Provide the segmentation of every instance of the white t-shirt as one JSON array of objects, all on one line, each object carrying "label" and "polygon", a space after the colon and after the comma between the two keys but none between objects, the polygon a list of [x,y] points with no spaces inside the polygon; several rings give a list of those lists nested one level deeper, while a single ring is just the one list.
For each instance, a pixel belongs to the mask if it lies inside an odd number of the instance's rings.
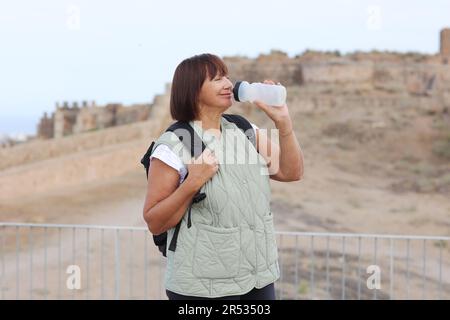
[{"label": "white t-shirt", "polygon": [[[167,145],[161,144],[153,151],[150,157],[150,166],[151,164],[151,159],[154,157],[162,161],[179,172],[179,183],[181,184],[184,180],[187,174],[187,168],[178,155],[175,154]],[[255,124],[251,123],[256,135],[256,129],[259,129]]]}]

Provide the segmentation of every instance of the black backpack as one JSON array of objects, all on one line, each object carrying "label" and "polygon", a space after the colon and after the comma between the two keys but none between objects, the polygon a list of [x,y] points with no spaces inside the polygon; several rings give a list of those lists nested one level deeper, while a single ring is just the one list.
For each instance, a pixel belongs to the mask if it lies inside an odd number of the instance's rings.
[{"label": "black backpack", "polygon": [[[191,152],[191,157],[197,158],[203,152],[206,147],[201,139],[189,124],[188,122],[178,121],[168,127],[166,131],[174,132],[178,137]],[[256,138],[250,122],[240,115],[230,114],[223,114],[222,116],[228,121],[233,123],[246,134],[247,138],[256,146]],[[164,232],[158,235],[153,235],[153,239],[156,246],[158,246],[160,252],[166,257],[167,239],[167,232]],[[207,195],[199,190],[193,198],[189,207],[187,227],[191,228],[191,207],[193,203],[201,202]],[[148,179],[148,173],[150,162],[150,156],[152,152],[155,142],[154,140],[141,160],[141,164],[146,168],[146,176]],[[176,225],[174,234],[168,250],[175,251],[177,239],[182,220]],[[187,130],[193,139],[183,139],[184,137],[181,133],[187,131],[183,131]],[[178,129],[184,129],[180,132]],[[189,171],[186,176],[189,174]]]}]

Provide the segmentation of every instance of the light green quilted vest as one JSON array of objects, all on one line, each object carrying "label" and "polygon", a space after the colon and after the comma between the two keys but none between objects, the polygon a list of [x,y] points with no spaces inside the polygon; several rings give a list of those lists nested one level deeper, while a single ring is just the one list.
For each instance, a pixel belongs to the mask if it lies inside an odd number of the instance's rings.
[{"label": "light green quilted vest", "polygon": [[[261,288],[277,280],[280,275],[277,248],[274,231],[273,217],[270,208],[271,195],[267,165],[265,161],[245,135],[236,125],[222,117],[221,125],[222,131],[221,138],[217,139],[192,121],[191,125],[208,148],[214,151],[220,162],[218,172],[200,189],[207,194],[205,200],[192,204],[191,215],[192,226],[187,228],[187,211],[183,217],[177,240],[177,246],[174,252],[167,250],[167,267],[165,277],[165,288],[173,292],[184,295],[204,297],[216,297],[245,294],[254,288]],[[165,131],[155,143],[154,148],[163,143],[181,157],[185,164],[190,157],[190,153],[174,133]],[[167,244],[171,241],[175,227],[168,230]]]}]

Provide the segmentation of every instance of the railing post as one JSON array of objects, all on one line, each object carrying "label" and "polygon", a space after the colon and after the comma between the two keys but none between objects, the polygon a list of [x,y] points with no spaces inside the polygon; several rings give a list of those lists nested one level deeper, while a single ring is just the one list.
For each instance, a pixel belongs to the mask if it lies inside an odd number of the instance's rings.
[{"label": "railing post", "polygon": [[90,262],[89,255],[90,243],[90,239],[89,228],[86,228],[86,300],[90,299],[89,298],[90,282]]},{"label": "railing post", "polygon": [[101,299],[104,299],[105,296],[104,291],[104,229],[102,229],[101,232],[101,271]]},{"label": "railing post", "polygon": [[359,235],[358,240],[358,290],[357,288],[358,292],[357,294],[358,296],[358,300],[361,300],[361,238]]},{"label": "railing post", "polygon": [[132,299],[133,291],[132,285],[133,286],[132,282],[133,278],[133,268],[132,264],[133,260],[133,230],[130,230],[130,236],[129,255],[129,298]]},{"label": "railing post", "polygon": [[346,270],[345,265],[346,267],[346,263],[345,258],[346,260],[345,251],[346,247],[345,246],[345,238],[343,235],[342,240],[342,264],[343,262],[342,269],[342,300],[345,300],[345,292],[346,280],[345,276]]},{"label": "railing post", "polygon": [[406,258],[407,266],[406,265],[407,270],[406,274],[407,280],[407,295],[406,299],[409,299],[410,295],[410,270],[409,266],[410,256],[410,239],[407,239],[407,260]]},{"label": "railing post", "polygon": [[311,268],[310,273],[311,291],[311,300],[315,299],[314,298],[315,292],[314,272],[314,236],[311,236],[310,249],[311,253]]},{"label": "railing post", "polygon": [[33,298],[32,294],[33,286],[33,243],[32,232],[32,228],[30,225],[29,230],[29,278],[30,276],[29,283],[29,297],[31,301]]},{"label": "railing post", "polygon": [[[377,243],[378,238],[376,236],[374,239],[374,265],[377,265],[377,257],[378,241]],[[374,295],[374,300],[377,300],[377,290],[379,289],[375,288],[373,289]]]},{"label": "railing post", "polygon": [[280,252],[279,256],[280,256],[279,262],[280,266],[280,277],[279,288],[279,292],[280,300],[282,300],[283,294],[283,256],[282,245],[283,235],[280,235],[280,248],[279,252]]},{"label": "railing post", "polygon": [[148,299],[148,270],[149,266],[147,266],[148,260],[148,255],[147,250],[148,252],[147,237],[147,231],[144,231],[144,283],[145,281],[144,290],[144,299]]},{"label": "railing post", "polygon": [[329,266],[329,260],[330,250],[329,246],[330,242],[330,236],[327,236],[326,247],[327,248],[326,251],[326,288],[328,296],[329,298],[330,296],[330,291]]},{"label": "railing post", "polygon": [[426,241],[424,238],[423,243],[423,285],[422,300],[425,300],[426,290]]},{"label": "railing post", "polygon": [[114,236],[115,242],[115,299],[118,300],[120,296],[120,246],[119,231],[117,228],[115,231],[115,238]]},{"label": "railing post", "polygon": [[61,299],[61,281],[62,283],[61,274],[62,265],[61,260],[61,229],[62,228],[58,227],[58,299]]},{"label": "railing post", "polygon": [[19,279],[20,259],[19,255],[20,249],[19,232],[19,228],[20,227],[16,226],[16,253],[15,251],[16,259],[16,300],[20,299],[19,298],[19,289],[20,291],[19,283],[20,285]]},{"label": "railing post", "polygon": [[392,237],[390,240],[390,300],[393,300],[394,298],[394,240]]},{"label": "railing post", "polygon": [[298,235],[295,236],[296,242],[295,240],[296,245],[295,252],[295,300],[298,300],[299,283],[298,276]]},{"label": "railing post", "polygon": [[47,279],[47,239],[47,227],[44,227],[44,298],[47,299],[48,292]]},{"label": "railing post", "polygon": [[5,235],[4,237],[5,229],[5,228],[2,224],[0,227],[1,231],[0,232],[0,248],[1,262],[1,266],[2,270],[0,282],[1,300],[5,300],[4,293],[5,279],[6,277],[5,272],[6,274],[5,265],[5,248],[4,241]]},{"label": "railing post", "polygon": [[442,294],[442,253],[443,241],[439,241],[439,277],[439,299],[441,300],[443,299]]}]

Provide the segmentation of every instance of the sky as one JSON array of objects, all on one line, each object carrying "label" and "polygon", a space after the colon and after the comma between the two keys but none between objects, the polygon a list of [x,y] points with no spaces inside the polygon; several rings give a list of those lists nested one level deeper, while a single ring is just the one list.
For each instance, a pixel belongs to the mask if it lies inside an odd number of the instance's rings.
[{"label": "sky", "polygon": [[56,0],[12,1],[0,0],[0,133],[36,133],[36,126],[43,113],[55,111],[55,102],[93,100],[99,105],[118,102],[126,104],[151,102],[155,94],[163,94],[166,83],[171,81],[176,66],[184,59],[196,54],[208,52],[223,56],[241,55],[252,58],[269,52],[273,49],[282,50],[292,57],[307,49],[320,50],[338,50],[345,54],[356,50],[369,51],[374,49],[404,52],[412,51],[433,54],[439,51],[439,30],[450,25],[450,0],[373,1],[359,0],[278,0],[274,1],[256,0],[228,0],[223,1],[201,0],[177,1],[105,0],[76,1]]}]

